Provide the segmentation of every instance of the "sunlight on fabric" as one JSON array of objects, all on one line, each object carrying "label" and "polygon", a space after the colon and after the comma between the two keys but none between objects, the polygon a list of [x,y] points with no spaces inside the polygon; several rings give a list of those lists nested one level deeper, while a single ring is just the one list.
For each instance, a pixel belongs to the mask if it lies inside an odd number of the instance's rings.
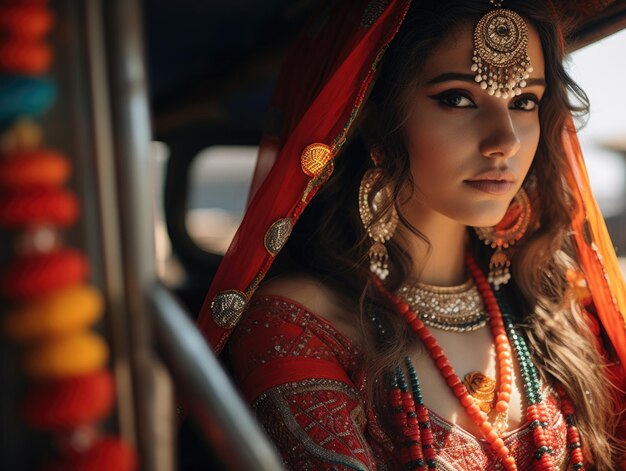
[{"label": "sunlight on fabric", "polygon": [[605,218],[622,267],[622,273],[626,274],[626,121],[623,116],[626,105],[626,94],[621,92],[626,71],[626,56],[624,52],[626,45],[626,29],[573,53],[570,58],[568,69],[571,75],[588,95],[591,105],[589,118],[587,124],[579,133],[581,143],[587,164],[592,188]]},{"label": "sunlight on fabric", "polygon": [[626,44],[626,31],[622,31],[575,52],[571,56],[568,68],[571,74],[589,97],[591,105],[588,123],[579,133],[588,166],[592,187],[605,217],[623,216],[626,205],[626,121],[622,115],[626,106],[626,94],[620,92],[623,88],[623,80],[626,75],[626,56],[623,51]]}]

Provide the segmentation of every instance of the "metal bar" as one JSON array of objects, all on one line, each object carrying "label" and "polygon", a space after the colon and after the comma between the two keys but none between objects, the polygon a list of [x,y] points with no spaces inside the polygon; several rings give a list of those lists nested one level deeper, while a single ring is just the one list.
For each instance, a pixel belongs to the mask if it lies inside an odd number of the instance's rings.
[{"label": "metal bar", "polygon": [[[156,280],[154,260],[154,232],[152,190],[153,162],[150,155],[151,133],[138,0],[115,0],[107,3],[102,1],[89,9],[93,46],[99,46],[99,60],[105,44],[108,62],[92,63],[93,73],[100,78],[101,99],[94,108],[103,112],[100,134],[103,138],[101,153],[106,154],[99,169],[101,185],[112,192],[103,210],[109,222],[103,221],[113,242],[118,233],[118,245],[112,244],[108,253],[119,263],[110,267],[109,275],[118,276],[110,283],[120,292],[131,344],[131,360],[136,416],[136,434],[143,470],[169,469],[159,457],[162,446],[158,437],[168,436],[158,418],[162,414],[163,402],[159,403],[150,319],[153,315],[171,371],[180,377],[179,387],[182,392],[190,395],[196,416],[215,449],[230,469],[281,470],[282,466],[275,452],[254,421],[200,335],[180,306]],[[99,24],[98,9],[105,13],[103,26]]]},{"label": "metal bar", "polygon": [[106,47],[113,135],[113,155],[116,176],[123,277],[127,326],[131,343],[130,356],[133,381],[137,444],[143,471],[171,471],[173,462],[162,456],[173,456],[171,434],[165,433],[159,417],[168,416],[174,404],[166,402],[168,377],[160,374],[154,348],[150,321],[152,314],[148,298],[150,290],[156,279],[154,235],[153,200],[154,163],[151,157],[151,120],[148,103],[140,4],[138,0],[100,0],[99,4],[104,18],[103,29]]},{"label": "metal bar", "polygon": [[117,181],[115,172],[113,142],[113,136],[105,42],[102,20],[102,10],[99,2],[73,1],[74,9],[79,11],[84,20],[76,23],[83,24],[86,40],[85,60],[88,71],[89,105],[92,141],[90,150],[92,154],[89,164],[93,166],[96,183],[96,195],[99,219],[100,240],[102,256],[104,291],[107,304],[107,323],[114,356],[113,365],[116,380],[117,398],[117,416],[120,432],[123,438],[134,445],[136,441],[136,432],[134,411],[133,388],[130,364],[130,345],[127,325],[128,313],[125,303],[124,269],[122,262],[122,250],[120,236],[120,222]]},{"label": "metal bar", "polygon": [[184,394],[190,410],[191,417],[196,420],[209,440],[215,452],[228,469],[235,470],[279,471],[285,469],[275,450],[252,417],[248,409],[203,338],[181,305],[164,286],[158,283],[152,289],[151,297],[154,308],[154,325],[160,349],[180,391]]}]

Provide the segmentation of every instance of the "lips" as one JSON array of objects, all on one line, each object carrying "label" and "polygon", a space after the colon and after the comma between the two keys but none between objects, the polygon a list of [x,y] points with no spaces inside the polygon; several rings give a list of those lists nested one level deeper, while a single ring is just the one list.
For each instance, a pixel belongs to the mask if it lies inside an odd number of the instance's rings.
[{"label": "lips", "polygon": [[500,169],[502,170],[495,169],[491,169],[472,178],[466,181],[481,181],[483,180],[496,181],[515,182],[515,176],[511,170],[507,169]]},{"label": "lips", "polygon": [[502,195],[507,193],[510,191],[514,184],[513,182],[501,180],[467,180],[463,183],[465,183],[473,188],[482,192],[494,195]]},{"label": "lips", "polygon": [[491,169],[472,178],[464,181],[464,183],[479,191],[494,195],[502,195],[508,193],[513,188],[515,180],[515,175],[510,170],[506,169],[503,170]]}]

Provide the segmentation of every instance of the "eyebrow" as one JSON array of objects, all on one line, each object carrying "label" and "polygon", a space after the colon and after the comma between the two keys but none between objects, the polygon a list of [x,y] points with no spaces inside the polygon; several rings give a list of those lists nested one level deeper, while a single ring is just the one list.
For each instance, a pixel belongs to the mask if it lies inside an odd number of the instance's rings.
[{"label": "eyebrow", "polygon": [[[478,84],[475,80],[475,75],[459,73],[452,72],[448,72],[437,76],[427,82],[426,81],[426,85],[431,85],[448,81],[463,81],[470,82],[474,84]],[[546,83],[545,79],[541,78],[528,78],[526,80],[527,86],[541,86],[546,87]]]}]

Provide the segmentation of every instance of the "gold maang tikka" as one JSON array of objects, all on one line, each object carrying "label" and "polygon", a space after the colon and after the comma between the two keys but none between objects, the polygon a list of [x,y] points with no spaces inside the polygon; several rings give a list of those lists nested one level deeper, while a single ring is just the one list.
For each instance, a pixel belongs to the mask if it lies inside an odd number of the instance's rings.
[{"label": "gold maang tikka", "polygon": [[489,0],[496,8],[486,13],[479,21],[474,30],[474,47],[471,70],[476,73],[475,79],[483,90],[497,97],[506,98],[521,94],[521,89],[526,86],[526,81],[533,70],[528,53],[528,28],[523,18],[515,12],[502,7],[502,0]]}]

